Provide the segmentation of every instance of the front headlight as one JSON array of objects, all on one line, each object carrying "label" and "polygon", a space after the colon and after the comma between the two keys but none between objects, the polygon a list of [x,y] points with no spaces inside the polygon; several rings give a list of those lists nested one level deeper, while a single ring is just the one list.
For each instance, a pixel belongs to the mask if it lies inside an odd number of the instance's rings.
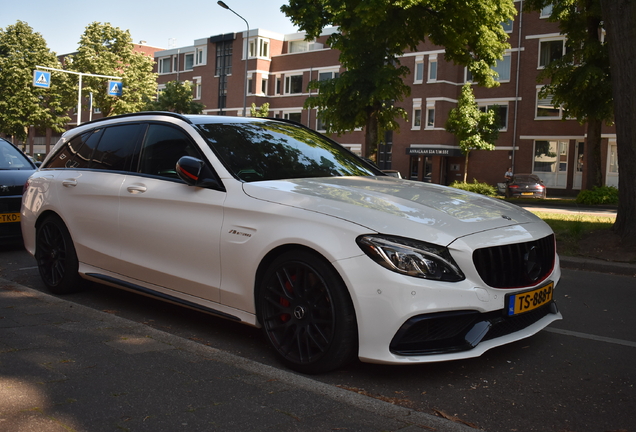
[{"label": "front headlight", "polygon": [[409,276],[442,281],[454,282],[464,280],[465,277],[453,259],[446,247],[436,245],[420,241],[393,236],[379,235],[363,235],[356,239],[357,243],[364,252],[377,263],[392,271]]}]

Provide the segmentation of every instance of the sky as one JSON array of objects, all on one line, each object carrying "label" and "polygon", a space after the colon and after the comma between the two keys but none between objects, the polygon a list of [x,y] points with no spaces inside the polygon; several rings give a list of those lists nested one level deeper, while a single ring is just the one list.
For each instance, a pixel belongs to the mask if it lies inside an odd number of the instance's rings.
[{"label": "sky", "polygon": [[[4,0],[0,11],[0,28],[4,29],[20,20],[27,23],[34,31],[41,34],[47,43],[49,49],[59,55],[75,52],[81,36],[88,25],[94,22],[108,23],[123,30],[129,30],[134,44],[145,40],[147,45],[166,49],[190,46],[196,40],[220,34],[245,31],[247,26],[244,21],[230,11],[219,6],[215,0],[183,1],[153,0],[155,1],[123,0],[111,0],[107,2],[88,2],[84,0],[60,0],[52,2],[30,2],[22,0]],[[284,34],[296,33],[298,30],[280,10],[281,5],[288,3],[282,0],[224,0],[225,4],[248,21],[250,29],[258,28]]]}]

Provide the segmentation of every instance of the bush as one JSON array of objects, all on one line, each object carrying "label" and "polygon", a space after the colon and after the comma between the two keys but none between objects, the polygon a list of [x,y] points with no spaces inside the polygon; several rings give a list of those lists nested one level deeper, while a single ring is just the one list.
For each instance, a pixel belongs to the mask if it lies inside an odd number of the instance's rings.
[{"label": "bush", "polygon": [[493,197],[497,195],[497,189],[496,187],[486,183],[479,183],[475,178],[472,183],[466,183],[458,181],[454,181],[450,186],[451,187],[471,192]]},{"label": "bush", "polygon": [[610,204],[618,204],[618,189],[613,186],[605,186],[601,187],[595,187],[591,190],[584,190],[579,193],[576,199],[576,203],[587,205]]}]

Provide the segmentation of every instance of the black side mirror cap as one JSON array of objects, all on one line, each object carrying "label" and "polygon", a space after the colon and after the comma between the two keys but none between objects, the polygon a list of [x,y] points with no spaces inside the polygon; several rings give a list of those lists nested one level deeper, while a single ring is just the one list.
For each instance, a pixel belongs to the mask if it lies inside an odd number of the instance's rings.
[{"label": "black side mirror cap", "polygon": [[183,156],[178,161],[176,165],[176,172],[179,178],[190,186],[204,187],[219,190],[224,190],[222,184],[215,178],[211,171],[207,166],[204,161],[190,156]]}]

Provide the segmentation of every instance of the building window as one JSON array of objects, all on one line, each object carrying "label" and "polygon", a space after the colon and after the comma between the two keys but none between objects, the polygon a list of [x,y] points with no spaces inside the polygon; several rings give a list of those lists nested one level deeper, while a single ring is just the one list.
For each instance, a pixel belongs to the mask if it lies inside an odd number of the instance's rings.
[{"label": "building window", "polygon": [[618,174],[619,170],[618,164],[617,149],[617,144],[614,143],[609,145],[609,156],[608,154],[609,161],[608,159],[609,167],[608,172],[611,173]]},{"label": "building window", "polygon": [[201,65],[205,64],[205,49],[203,48],[197,48],[196,53],[196,65]]},{"label": "building window", "polygon": [[327,123],[324,121],[323,120],[321,115],[318,111],[316,118],[316,130],[319,131],[326,131],[327,129]]},{"label": "building window", "polygon": [[497,60],[496,64],[490,68],[494,71],[499,75],[495,79],[500,82],[505,82],[510,81],[511,69],[511,57],[508,53],[508,55],[504,55],[502,60]]},{"label": "building window", "polygon": [[261,94],[266,95],[267,95],[268,83],[268,79],[266,78],[262,78],[261,81]]},{"label": "building window", "polygon": [[421,108],[416,108],[418,109],[414,109],[413,120],[413,127],[417,129],[419,129],[421,126],[421,120],[422,112]]},{"label": "building window", "polygon": [[201,77],[195,77],[193,78],[194,84],[194,99],[199,100],[201,99]]},{"label": "building window", "polygon": [[555,107],[552,102],[552,96],[548,95],[544,98],[540,98],[539,95],[540,89],[537,90],[536,118],[546,118],[561,119],[562,115],[560,107]]},{"label": "building window", "polygon": [[426,128],[433,128],[435,124],[435,109],[434,107],[432,108],[427,108],[427,121]]},{"label": "building window", "polygon": [[301,122],[301,118],[302,114],[301,112],[291,112],[289,113],[284,113],[283,118],[289,120],[299,123]]},{"label": "building window", "polygon": [[338,72],[328,71],[330,72],[319,72],[318,77],[319,81],[325,81],[340,77]]},{"label": "building window", "polygon": [[159,59],[159,72],[160,74],[171,73],[172,71],[172,58],[170,57],[167,57]]},{"label": "building window", "polygon": [[547,141],[539,140],[535,142],[535,146],[533,172],[555,173],[560,172],[562,173],[567,172],[567,153],[568,141]]},{"label": "building window", "polygon": [[277,77],[276,80],[276,85],[275,94],[281,94],[281,93],[282,87],[281,89],[282,79],[279,77]]},{"label": "building window", "polygon": [[553,61],[561,59],[565,53],[565,39],[557,39],[559,40],[540,41],[539,60],[539,68],[544,68]]},{"label": "building window", "polygon": [[249,55],[252,59],[254,57],[265,58],[269,58],[269,40],[258,37],[249,41]]},{"label": "building window", "polygon": [[436,81],[437,79],[438,72],[437,67],[437,57],[430,56],[429,59],[428,80],[429,81]]},{"label": "building window", "polygon": [[548,5],[543,8],[540,13],[540,18],[549,18],[552,14],[553,5]]},{"label": "building window", "polygon": [[414,84],[421,84],[423,81],[423,73],[424,65],[423,56],[417,56],[415,62]]},{"label": "building window", "polygon": [[488,105],[480,106],[480,111],[484,112],[489,111],[494,111],[496,121],[499,126],[499,130],[503,131],[507,130],[508,110],[507,102],[506,104],[505,102],[501,105],[494,104]]},{"label": "building window", "polygon": [[194,65],[194,55],[193,53],[191,54],[185,54],[184,57],[184,70],[192,70]]},{"label": "building window", "polygon": [[502,26],[503,30],[507,33],[512,33],[513,29],[513,20],[511,19],[504,22],[502,22]]},{"label": "building window", "polygon": [[291,75],[289,76],[285,76],[285,94],[298,94],[302,93],[303,87],[303,75]]},{"label": "building window", "polygon": [[421,106],[422,102],[421,98],[414,98],[413,101],[413,112],[412,117],[413,115],[412,126],[412,130],[418,130],[421,128],[422,120],[422,111]]},{"label": "building window", "polygon": [[232,75],[232,41],[224,41],[222,42],[216,42],[216,64],[215,75],[217,76]]}]

